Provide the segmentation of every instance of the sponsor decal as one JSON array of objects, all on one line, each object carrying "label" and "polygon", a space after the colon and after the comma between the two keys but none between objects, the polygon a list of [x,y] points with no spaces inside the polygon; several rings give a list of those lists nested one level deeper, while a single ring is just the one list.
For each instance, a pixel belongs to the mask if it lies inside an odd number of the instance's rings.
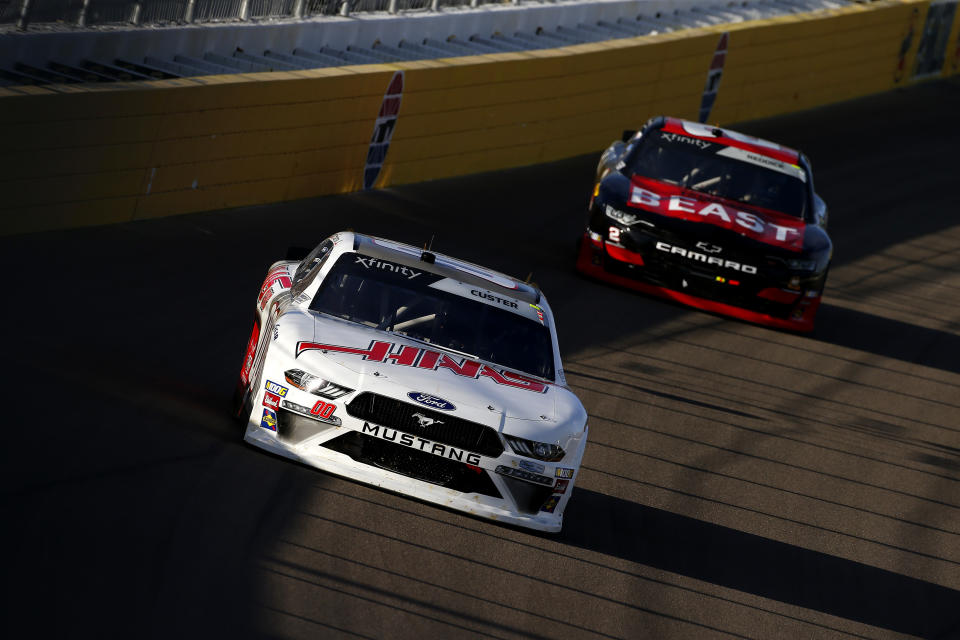
[{"label": "sponsor decal", "polygon": [[669,244],[662,241],[657,241],[655,246],[657,250],[671,254],[676,254],[693,261],[698,261],[710,265],[715,265],[753,275],[757,274],[757,268],[751,265],[743,264],[730,260],[723,259],[713,256]]},{"label": "sponsor decal", "polygon": [[370,435],[391,442],[422,451],[441,457],[462,462],[476,466],[480,466],[481,458],[479,454],[438,443],[390,428],[364,423],[362,433]]},{"label": "sponsor decal", "polygon": [[537,314],[539,320],[541,324],[545,324],[544,315],[542,308],[535,304],[530,304],[530,307],[534,309]]},{"label": "sponsor decal", "polygon": [[373,340],[366,349],[304,341],[297,343],[296,358],[306,351],[317,350],[361,356],[364,360],[431,370],[447,369],[455,375],[475,379],[486,377],[498,384],[539,393],[547,393],[549,384],[510,370],[498,369],[474,360],[459,358],[436,351],[405,345],[397,345],[392,342]]},{"label": "sponsor decal", "polygon": [[661,133],[661,138],[670,142],[683,143],[689,144],[697,147],[701,149],[705,149],[711,146],[712,143],[707,141],[675,133],[667,132]]},{"label": "sponsor decal", "polygon": [[802,250],[805,225],[802,220],[773,211],[765,210],[762,216],[759,212],[745,211],[719,202],[702,200],[682,194],[687,193],[678,187],[635,177],[628,206],[644,209],[658,214],[690,221],[707,223],[734,231],[762,242],[794,251]]},{"label": "sponsor decal", "polygon": [[719,40],[710,64],[704,89],[702,96],[699,114],[699,122],[704,123],[708,120],[718,93],[720,81],[722,77],[728,46],[729,38],[729,32],[723,32]]},{"label": "sponsor decal", "polygon": [[456,406],[452,403],[441,398],[420,392],[409,392],[407,395],[410,399],[416,402],[432,408],[444,411],[452,411],[456,409]]},{"label": "sponsor decal", "polygon": [[265,391],[262,403],[267,408],[274,410],[278,409],[280,401],[280,396],[269,391]]},{"label": "sponsor decal", "polygon": [[376,120],[368,151],[363,177],[363,186],[365,190],[373,187],[382,169],[397,121],[400,108],[404,81],[404,71],[396,71],[392,77],[389,83]]},{"label": "sponsor decal", "polygon": [[288,392],[288,388],[271,381],[267,380],[265,384],[265,389],[270,392],[282,397],[286,396]]},{"label": "sponsor decal", "polygon": [[273,334],[273,340],[276,341],[279,337],[279,324],[274,325]]},{"label": "sponsor decal", "polygon": [[520,468],[535,473],[542,474],[545,470],[545,465],[526,460],[520,460],[519,463]]},{"label": "sponsor decal", "polygon": [[556,468],[555,473],[555,477],[565,479],[573,479],[574,469],[564,468]]},{"label": "sponsor decal", "polygon": [[361,264],[368,269],[375,269],[386,270],[403,275],[410,281],[423,273],[423,272],[411,269],[405,266],[379,260],[375,258],[355,254],[355,263]]},{"label": "sponsor decal", "polygon": [[544,486],[551,486],[553,481],[549,477],[530,472],[514,467],[510,467],[503,465],[498,465],[495,470],[497,474],[505,475],[521,479]]},{"label": "sponsor decal", "polygon": [[716,155],[733,158],[749,164],[763,167],[798,179],[806,183],[806,174],[799,166],[784,162],[780,160],[752,152],[748,150],[735,147],[727,147],[717,152]]},{"label": "sponsor decal", "polygon": [[557,506],[561,496],[555,495],[551,495],[544,503],[542,507],[541,506],[541,511],[549,513],[553,513]]},{"label": "sponsor decal", "polygon": [[563,479],[558,479],[554,487],[554,494],[564,494],[569,486],[569,480]]},{"label": "sponsor decal", "polygon": [[488,292],[475,289],[471,289],[470,293],[475,296],[501,305],[517,309],[519,305],[514,301],[500,297]]},{"label": "sponsor decal", "polygon": [[263,428],[273,431],[277,431],[277,420],[276,413],[270,409],[264,408],[260,426]]},{"label": "sponsor decal", "polygon": [[437,424],[446,424],[442,421],[424,415],[420,413],[415,413],[410,417],[416,418],[418,422],[419,427],[423,428]]}]

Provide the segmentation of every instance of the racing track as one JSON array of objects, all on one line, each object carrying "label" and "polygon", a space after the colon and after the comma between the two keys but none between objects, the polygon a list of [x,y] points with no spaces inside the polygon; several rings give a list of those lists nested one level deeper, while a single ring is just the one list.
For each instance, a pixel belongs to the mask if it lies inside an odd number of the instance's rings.
[{"label": "racing track", "polygon": [[[814,161],[820,191],[830,205],[837,252],[817,333],[803,338],[715,317],[583,280],[570,269],[596,157],[362,194],[99,228],[0,239],[6,289],[4,381],[2,637],[75,637],[570,638],[815,638],[960,637],[960,222],[956,198],[960,82],[955,78],[829,108],[743,125],[740,129],[803,148]],[[293,244],[309,244],[345,227],[421,244],[435,233],[435,249],[539,281],[556,310],[569,379],[591,413],[591,441],[562,535],[546,538],[445,511],[292,464],[240,444],[227,411],[259,284],[269,263]]]}]

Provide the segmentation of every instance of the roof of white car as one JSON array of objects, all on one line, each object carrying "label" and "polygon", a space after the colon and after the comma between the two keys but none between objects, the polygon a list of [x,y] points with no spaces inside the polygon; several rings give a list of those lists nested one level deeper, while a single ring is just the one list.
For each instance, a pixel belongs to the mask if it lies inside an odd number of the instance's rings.
[{"label": "roof of white car", "polygon": [[442,254],[386,239],[354,233],[353,249],[359,253],[405,265],[409,267],[422,269],[463,282],[468,283],[510,296],[528,303],[534,304],[541,301],[541,293],[537,287],[496,271]]}]

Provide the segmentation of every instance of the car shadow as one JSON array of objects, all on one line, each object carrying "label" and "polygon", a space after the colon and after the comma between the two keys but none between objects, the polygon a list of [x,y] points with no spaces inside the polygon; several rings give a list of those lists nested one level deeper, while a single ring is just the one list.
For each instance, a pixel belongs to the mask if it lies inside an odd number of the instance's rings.
[{"label": "car shadow", "polygon": [[818,313],[817,326],[812,338],[820,342],[871,353],[883,357],[935,368],[954,373],[960,373],[960,334],[938,330],[834,305],[824,301]]},{"label": "car shadow", "polygon": [[960,630],[960,592],[935,584],[875,567],[663,510],[577,487],[566,514],[564,528],[558,540],[567,544],[720,586],[902,633],[928,638],[956,637]]}]

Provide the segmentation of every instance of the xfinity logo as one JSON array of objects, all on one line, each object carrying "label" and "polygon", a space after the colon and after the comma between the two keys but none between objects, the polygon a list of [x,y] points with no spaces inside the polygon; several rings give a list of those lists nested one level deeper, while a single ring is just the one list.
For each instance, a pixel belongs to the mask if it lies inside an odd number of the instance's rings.
[{"label": "xfinity logo", "polygon": [[702,149],[709,147],[711,143],[706,141],[681,135],[674,133],[662,133],[660,137],[670,142],[682,142],[696,146]]},{"label": "xfinity logo", "polygon": [[405,266],[382,261],[375,258],[355,255],[355,263],[361,264],[368,269],[375,269],[388,270],[392,272],[402,274],[411,280],[423,273],[409,268]]},{"label": "xfinity logo", "polygon": [[512,308],[518,308],[518,304],[514,301],[496,296],[490,293],[474,289],[471,289],[471,294],[483,299]]},{"label": "xfinity logo", "polygon": [[443,424],[445,422],[431,418],[420,413],[416,413],[411,416],[417,419],[420,427],[423,428],[437,424]]},{"label": "xfinity logo", "polygon": [[659,240],[656,244],[657,250],[672,254],[677,254],[690,260],[698,261],[707,264],[712,264],[742,272],[748,274],[757,274],[757,269],[755,266],[743,264],[733,261],[719,258],[668,244]]},{"label": "xfinity logo", "polygon": [[420,392],[411,392],[407,394],[411,400],[429,407],[445,411],[452,411],[456,409],[454,404],[441,398]]}]

